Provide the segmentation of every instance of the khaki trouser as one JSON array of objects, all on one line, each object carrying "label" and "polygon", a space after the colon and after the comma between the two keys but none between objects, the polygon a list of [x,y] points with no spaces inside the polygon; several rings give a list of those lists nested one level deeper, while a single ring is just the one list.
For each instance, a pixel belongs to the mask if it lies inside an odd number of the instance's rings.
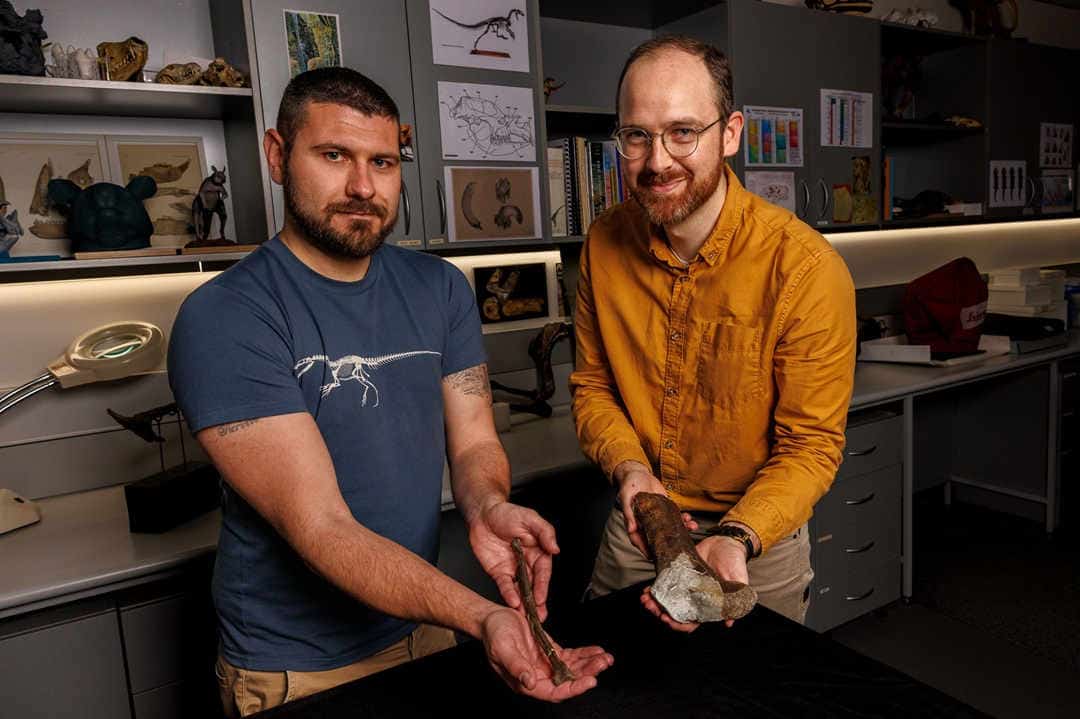
[{"label": "khaki trouser", "polygon": [[225,715],[230,719],[247,716],[378,672],[406,662],[444,650],[457,644],[452,630],[430,625],[420,625],[413,633],[376,654],[350,665],[329,670],[312,672],[284,671],[254,671],[235,667],[219,656],[215,668]]},{"label": "khaki trouser", "polygon": [[[764,554],[748,562],[749,585],[757,592],[760,604],[800,624],[804,623],[809,603],[809,585],[814,575],[810,563],[810,545],[807,527],[804,525],[793,534],[778,541]],[[623,513],[617,506],[609,516],[595,563],[588,595],[595,597],[656,577],[653,563],[630,543]],[[722,517],[708,518],[694,516],[700,527],[692,534],[695,541],[703,540],[707,530],[715,526]]]}]

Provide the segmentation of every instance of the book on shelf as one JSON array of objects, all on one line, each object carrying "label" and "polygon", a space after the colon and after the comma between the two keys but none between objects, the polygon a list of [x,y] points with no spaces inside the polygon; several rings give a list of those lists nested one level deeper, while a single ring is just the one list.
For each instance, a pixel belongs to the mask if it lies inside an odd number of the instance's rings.
[{"label": "book on shelf", "polygon": [[[565,197],[567,235],[586,235],[591,223],[606,210],[626,199],[627,193],[621,174],[622,159],[613,140],[590,140],[584,137],[578,136],[549,141],[549,181],[553,214],[560,197]],[[556,151],[562,162],[563,189],[561,193],[556,191]],[[562,236],[557,232],[552,236]]]},{"label": "book on shelf", "polygon": [[567,216],[568,204],[567,200],[566,179],[564,172],[564,153],[562,147],[551,146],[547,147],[547,162],[549,201],[549,217],[552,237],[563,237],[568,235]]},{"label": "book on shelf", "polygon": [[990,306],[1044,306],[1050,304],[1055,298],[1050,284],[1039,283],[1005,288],[991,284],[988,290],[989,294],[988,301]]}]

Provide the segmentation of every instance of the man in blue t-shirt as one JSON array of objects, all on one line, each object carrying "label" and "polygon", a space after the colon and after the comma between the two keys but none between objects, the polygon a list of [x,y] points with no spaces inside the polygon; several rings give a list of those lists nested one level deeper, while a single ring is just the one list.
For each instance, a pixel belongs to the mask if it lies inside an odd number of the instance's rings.
[{"label": "man in blue t-shirt", "polygon": [[[534,594],[542,612],[556,546],[553,528],[534,511],[508,503],[509,465],[494,428],[486,366],[474,296],[462,273],[442,259],[382,244],[396,222],[401,183],[398,109],[383,89],[356,71],[330,67],[300,74],[286,87],[275,128],[267,131],[263,144],[272,178],[284,188],[286,214],[283,230],[258,250],[190,295],[178,314],[170,340],[169,383],[189,425],[225,479],[222,527],[212,588],[222,636],[217,671],[227,714],[247,715],[450,646],[454,629],[482,640],[492,667],[518,692],[548,700],[566,699],[590,689],[613,660],[599,646],[560,651],[579,679],[554,687],[548,662],[533,640],[513,580],[515,560],[509,541],[520,537],[531,568]],[[436,570],[443,463],[448,461],[455,502],[465,518],[474,555],[496,582],[508,607],[494,604]]]}]

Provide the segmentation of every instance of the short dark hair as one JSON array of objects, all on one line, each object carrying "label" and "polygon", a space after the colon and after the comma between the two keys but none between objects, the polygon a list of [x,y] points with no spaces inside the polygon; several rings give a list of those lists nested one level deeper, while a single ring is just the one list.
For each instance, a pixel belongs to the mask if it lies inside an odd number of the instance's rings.
[{"label": "short dark hair", "polygon": [[726,121],[733,112],[733,100],[732,75],[729,62],[725,54],[713,45],[684,35],[664,35],[644,42],[632,51],[623,68],[619,78],[615,100],[617,113],[622,84],[629,69],[636,61],[669,50],[679,50],[701,59],[713,80],[715,100],[722,119]]},{"label": "short dark hair", "polygon": [[307,104],[312,102],[342,104],[368,116],[387,117],[400,122],[399,109],[388,93],[379,85],[361,73],[346,67],[327,67],[310,70],[299,74],[289,82],[283,94],[277,117],[276,128],[287,144],[291,144],[302,123]]}]

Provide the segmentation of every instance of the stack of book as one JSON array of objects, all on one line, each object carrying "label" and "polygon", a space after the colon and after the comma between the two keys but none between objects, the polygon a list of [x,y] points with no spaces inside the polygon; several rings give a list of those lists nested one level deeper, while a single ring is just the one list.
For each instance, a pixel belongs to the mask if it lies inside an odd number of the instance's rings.
[{"label": "stack of book", "polygon": [[1065,297],[1065,272],[1061,270],[1048,270],[1037,268],[1021,268],[991,272],[989,284],[988,312],[998,314],[1060,320],[1066,323],[1068,316],[1068,304]]},{"label": "stack of book", "polygon": [[627,198],[627,192],[622,180],[621,169],[622,160],[613,140],[596,141],[578,136],[549,141],[547,151],[552,237],[585,235],[592,221],[607,209]]}]

